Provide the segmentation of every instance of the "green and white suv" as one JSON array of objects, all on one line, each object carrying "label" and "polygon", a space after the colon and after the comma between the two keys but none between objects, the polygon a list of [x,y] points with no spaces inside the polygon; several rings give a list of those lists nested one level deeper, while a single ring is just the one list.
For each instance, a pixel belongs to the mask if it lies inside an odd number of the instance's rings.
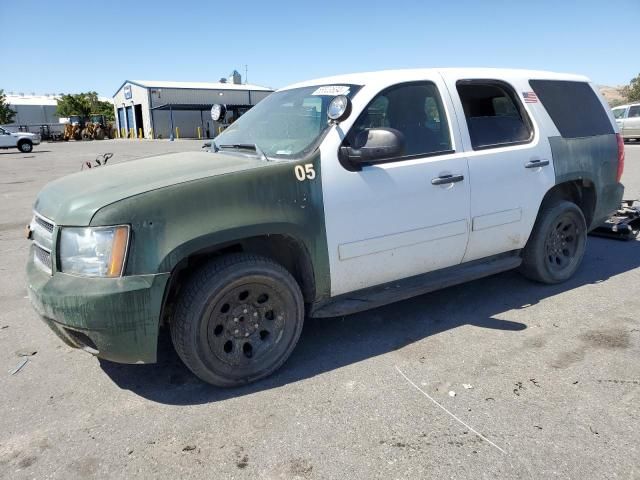
[{"label": "green and white suv", "polygon": [[[529,278],[544,283],[564,282],[580,266],[588,232],[615,211],[622,197],[623,143],[611,112],[587,77],[544,72],[489,69],[422,69],[353,74],[300,83],[272,93],[215,139],[210,151],[163,155],[85,171],[50,183],[38,194],[28,235],[32,240],[28,269],[29,294],[36,311],[66,343],[112,361],[130,363],[155,362],[160,325],[169,325],[176,351],[187,366],[204,381],[221,386],[235,386],[265,377],[285,362],[297,343],[305,317],[327,317],[360,311],[517,267]],[[225,106],[215,106],[213,113],[220,116]]]}]

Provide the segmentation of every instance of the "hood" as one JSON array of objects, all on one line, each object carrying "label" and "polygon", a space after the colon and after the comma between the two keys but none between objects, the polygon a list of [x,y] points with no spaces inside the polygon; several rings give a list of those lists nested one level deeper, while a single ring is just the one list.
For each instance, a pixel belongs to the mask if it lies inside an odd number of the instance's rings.
[{"label": "hood", "polygon": [[37,134],[36,134],[28,132],[11,132],[12,137],[13,136],[20,137],[35,137],[39,135]]},{"label": "hood", "polygon": [[205,152],[186,152],[151,157],[94,168],[63,177],[46,185],[37,197],[34,208],[36,212],[60,225],[73,225],[80,226],[89,225],[93,216],[100,208],[123,199],[157,189],[190,181],[262,167],[270,165],[265,161],[239,155]]}]

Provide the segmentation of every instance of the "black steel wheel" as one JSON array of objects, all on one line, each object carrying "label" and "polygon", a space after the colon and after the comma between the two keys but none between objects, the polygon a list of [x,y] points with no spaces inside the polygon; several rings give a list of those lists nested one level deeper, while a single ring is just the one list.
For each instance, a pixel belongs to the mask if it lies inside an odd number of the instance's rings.
[{"label": "black steel wheel", "polygon": [[582,260],[586,246],[587,229],[584,214],[578,206],[568,201],[562,201],[549,205],[543,206],[538,216],[531,235],[523,252],[523,262],[520,271],[529,278],[544,283],[554,284],[567,280],[576,272]]},{"label": "black steel wheel", "polygon": [[179,299],[171,325],[172,339],[177,352],[186,365],[202,380],[218,386],[235,386],[251,382],[270,374],[284,363],[297,343],[301,332],[304,318],[304,305],[301,292],[295,280],[285,268],[267,258],[253,255],[240,254],[223,257],[206,266],[189,279]]}]

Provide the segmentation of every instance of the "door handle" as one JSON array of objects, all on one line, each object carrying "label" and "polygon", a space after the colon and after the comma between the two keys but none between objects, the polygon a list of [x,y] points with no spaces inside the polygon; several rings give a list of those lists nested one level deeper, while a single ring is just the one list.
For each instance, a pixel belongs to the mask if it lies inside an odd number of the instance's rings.
[{"label": "door handle", "polygon": [[444,175],[442,176],[436,177],[431,180],[431,184],[436,186],[439,185],[445,185],[460,182],[464,180],[464,175]]},{"label": "door handle", "polygon": [[548,166],[550,162],[547,160],[532,160],[525,164],[525,168],[537,168],[541,167]]}]

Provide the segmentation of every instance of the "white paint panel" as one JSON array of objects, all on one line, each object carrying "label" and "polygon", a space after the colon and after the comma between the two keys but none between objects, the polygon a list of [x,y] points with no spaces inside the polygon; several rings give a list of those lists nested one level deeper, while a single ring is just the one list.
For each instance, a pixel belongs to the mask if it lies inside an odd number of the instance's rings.
[{"label": "white paint panel", "polygon": [[[421,73],[418,77],[371,78],[353,98],[353,111],[347,120],[330,128],[321,146],[323,196],[330,271],[332,296],[459,264],[463,258],[468,239],[470,191],[469,174],[465,154],[460,148],[459,132],[452,105],[441,77],[436,74],[426,75]],[[447,116],[451,122],[450,134],[455,152],[439,155],[367,166],[358,172],[347,171],[338,160],[337,155],[340,144],[360,113],[374,96],[387,86],[415,80],[430,80],[438,86]],[[463,182],[439,186],[431,183],[434,178],[447,174],[463,175]],[[440,225],[455,224],[453,229],[444,228],[439,230]]]},{"label": "white paint panel", "polygon": [[519,207],[515,209],[513,209],[486,215],[479,216],[473,218],[473,231],[477,231],[521,221],[522,215],[522,211]]},{"label": "white paint panel", "polygon": [[[443,77],[451,94],[458,119],[471,180],[470,214],[473,224],[463,262],[470,261],[524,247],[532,230],[542,200],[547,191],[555,185],[555,177],[550,146],[547,137],[557,131],[540,103],[525,103],[520,100],[533,125],[534,135],[531,141],[525,144],[483,149],[474,151],[471,145],[464,111],[455,86],[458,80],[491,79],[504,81],[512,87],[518,99],[522,99],[521,92],[530,91],[529,78],[534,78],[535,72],[530,72],[532,77],[525,76],[528,72],[509,71],[504,75],[494,70],[492,76],[477,76],[477,72],[443,70]],[[548,160],[550,165],[540,168],[524,168],[530,160]],[[502,222],[509,219],[508,211],[520,211],[520,217],[517,221]]]},{"label": "white paint panel", "polygon": [[410,231],[339,245],[339,255],[341,260],[352,258],[415,245],[436,240],[459,235],[463,235],[467,233],[467,225],[466,218],[458,221],[452,222],[445,224]]}]

